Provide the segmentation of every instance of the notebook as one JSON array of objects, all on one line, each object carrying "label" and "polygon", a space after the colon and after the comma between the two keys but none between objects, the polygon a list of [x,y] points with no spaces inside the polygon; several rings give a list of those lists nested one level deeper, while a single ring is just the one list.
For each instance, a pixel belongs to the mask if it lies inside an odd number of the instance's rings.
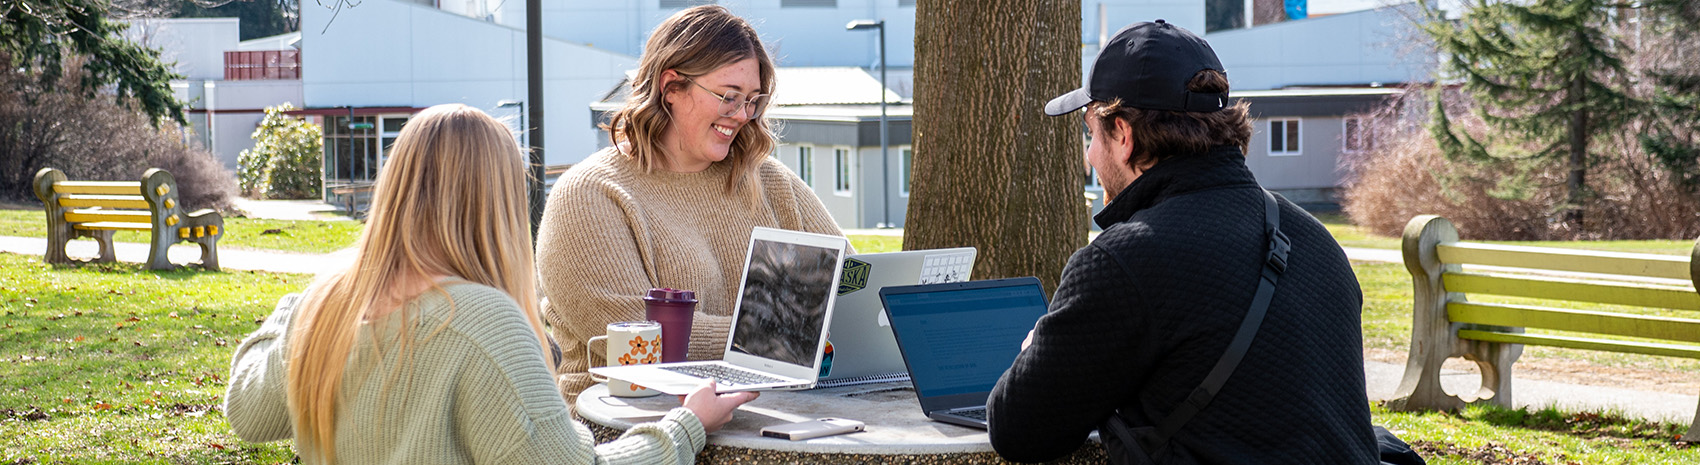
[{"label": "notebook", "polygon": [[716,379],[718,392],[790,389],[806,389],[814,386],[821,368],[826,326],[830,321],[847,241],[841,237],[758,227],[752,231],[739,292],[734,308],[722,360],[591,368],[590,373],[630,382],[673,395],[689,394],[706,379]]},{"label": "notebook", "polygon": [[1047,301],[1039,282],[1034,277],[883,288],[880,293],[923,412],[932,420],[986,429],[985,405],[990,392],[1020,352],[1020,345],[1041,316],[1047,312]]},{"label": "notebook", "polygon": [[889,286],[967,281],[977,252],[973,247],[952,248],[851,255],[846,258],[838,288],[838,296],[829,328],[830,348],[817,387],[833,387],[866,383],[909,380],[909,376],[877,294],[880,289]]}]

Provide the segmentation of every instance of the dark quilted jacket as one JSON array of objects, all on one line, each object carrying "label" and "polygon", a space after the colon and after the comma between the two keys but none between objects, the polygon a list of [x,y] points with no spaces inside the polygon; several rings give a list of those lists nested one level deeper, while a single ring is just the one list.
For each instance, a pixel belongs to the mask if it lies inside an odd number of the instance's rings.
[{"label": "dark quilted jacket", "polygon": [[[1023,352],[998,383],[989,400],[990,440],[998,453],[1013,461],[1032,462],[1054,459],[1074,450],[1117,409],[1121,409],[1133,428],[1154,426],[1197,386],[1220,357],[1246,313],[1257,286],[1265,249],[1262,193],[1238,148],[1222,147],[1207,153],[1169,157],[1138,178],[1095,219],[1105,232],[1070,258],[1047,315],[1038,322],[1032,346]],[[1365,388],[1360,321],[1361,291],[1343,251],[1319,222],[1283,198],[1280,227],[1293,243],[1288,266],[1250,351],[1212,403],[1189,422],[1153,459],[1166,464],[1377,464]]]}]

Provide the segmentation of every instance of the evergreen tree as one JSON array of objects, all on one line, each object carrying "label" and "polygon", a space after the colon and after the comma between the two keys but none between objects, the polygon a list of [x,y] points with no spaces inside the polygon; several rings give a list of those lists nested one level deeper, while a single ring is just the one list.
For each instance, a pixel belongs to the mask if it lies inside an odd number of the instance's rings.
[{"label": "evergreen tree", "polygon": [[184,18],[221,17],[237,17],[240,22],[240,40],[247,40],[283,34],[299,30],[299,0],[179,0],[182,4],[174,17]]},{"label": "evergreen tree", "polygon": [[120,34],[128,25],[108,19],[107,4],[99,0],[0,0],[0,64],[34,74],[43,87],[50,87],[63,75],[65,63],[78,61],[72,57],[82,57],[80,90],[90,97],[111,85],[120,102],[132,102],[156,124],[163,118],[185,123],[181,102],[177,101],[169,86],[169,81],[178,77],[159,58],[159,52],[123,39]]},{"label": "evergreen tree", "polygon": [[1445,99],[1436,97],[1430,130],[1449,159],[1482,162],[1507,161],[1563,162],[1568,166],[1564,220],[1580,230],[1588,194],[1587,175],[1591,162],[1590,149],[1597,137],[1622,130],[1643,108],[1628,92],[1631,84],[1622,55],[1627,52],[1619,39],[1614,18],[1626,5],[1615,1],[1589,0],[1532,0],[1519,2],[1478,0],[1456,22],[1447,20],[1433,8],[1423,30],[1434,39],[1445,71],[1461,81],[1461,88],[1473,103],[1473,110],[1492,130],[1478,137],[1455,128],[1445,109]]},{"label": "evergreen tree", "polygon": [[1649,63],[1648,75],[1654,86],[1647,117],[1647,130],[1637,135],[1642,149],[1675,176],[1689,192],[1700,191],[1700,3],[1689,0],[1654,0],[1647,3],[1647,10],[1640,22],[1648,40],[1642,46],[1644,52],[1654,54],[1646,59]]}]

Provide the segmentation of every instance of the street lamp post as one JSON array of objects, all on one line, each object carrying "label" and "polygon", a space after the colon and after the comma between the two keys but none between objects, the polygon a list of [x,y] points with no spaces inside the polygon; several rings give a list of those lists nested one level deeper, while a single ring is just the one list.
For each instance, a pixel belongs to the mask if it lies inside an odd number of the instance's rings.
[{"label": "street lamp post", "polygon": [[886,59],[885,22],[881,20],[854,20],[847,24],[846,29],[850,31],[873,29],[878,29],[880,81],[881,86],[879,90],[880,106],[880,135],[881,151],[880,168],[882,182],[881,186],[882,222],[878,224],[878,228],[890,228],[895,226],[890,222],[889,209],[890,205],[889,192],[889,173],[887,168],[888,152],[889,148],[886,93],[887,86],[886,75]]}]

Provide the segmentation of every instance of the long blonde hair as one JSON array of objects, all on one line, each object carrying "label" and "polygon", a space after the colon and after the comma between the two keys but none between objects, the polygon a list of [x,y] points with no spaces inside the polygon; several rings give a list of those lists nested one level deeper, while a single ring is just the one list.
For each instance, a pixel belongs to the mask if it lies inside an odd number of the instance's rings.
[{"label": "long blonde hair", "polygon": [[[524,165],[520,149],[507,127],[479,110],[459,104],[433,106],[411,119],[402,130],[376,183],[367,225],[357,244],[358,254],[351,268],[316,281],[299,308],[288,349],[287,396],[298,448],[306,458],[325,463],[334,461],[336,413],[347,362],[363,321],[385,311],[410,312],[393,289],[417,289],[419,283],[407,281],[445,275],[503,290],[516,300],[532,326],[545,354],[549,353],[537,304]],[[447,294],[438,282],[431,281],[426,291]],[[407,353],[405,336],[396,338],[403,354]]]},{"label": "long blonde hair", "polygon": [[[661,137],[673,122],[665,100],[666,94],[692,85],[681,79],[662,87],[661,76],[670,69],[684,77],[700,76],[741,60],[753,58],[758,62],[760,85],[759,93],[772,94],[775,82],[773,63],[754,29],[743,19],[716,5],[704,5],[680,11],[660,24],[646,43],[636,74],[631,83],[631,92],[622,107],[611,114],[608,123],[601,125],[616,148],[624,147],[624,153],[641,164],[646,171],[653,170],[663,154]],[[740,185],[753,185],[760,165],[777,144],[764,113],[741,127],[735,136],[726,161],[733,169],[726,183],[726,192],[734,192]]]}]

